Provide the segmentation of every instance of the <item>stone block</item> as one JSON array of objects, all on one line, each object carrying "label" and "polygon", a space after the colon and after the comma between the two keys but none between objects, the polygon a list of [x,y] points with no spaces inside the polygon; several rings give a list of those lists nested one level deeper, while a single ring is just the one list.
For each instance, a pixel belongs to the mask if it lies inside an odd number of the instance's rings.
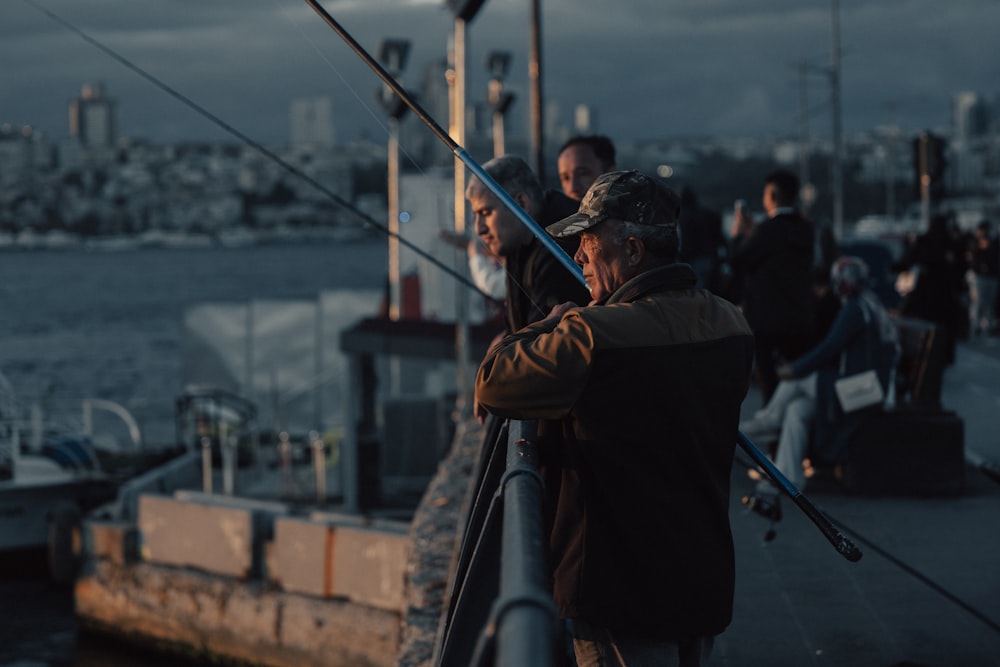
[{"label": "stone block", "polygon": [[404,576],[407,565],[409,541],[407,535],[383,530],[352,528],[343,528],[335,532],[332,579],[334,593],[355,602],[382,609],[398,611],[404,609]]},{"label": "stone block", "polygon": [[143,560],[164,565],[195,568],[207,572],[237,578],[249,578],[260,571],[263,550],[258,536],[257,519],[253,511],[245,508],[220,506],[153,495],[142,495],[139,500],[138,526],[141,542],[140,552]]},{"label": "stone block", "polygon": [[138,558],[137,532],[135,524],[128,522],[120,522],[93,520],[86,520],[83,525],[84,547],[89,557],[97,559],[107,560],[120,565],[134,562]]},{"label": "stone block", "polygon": [[285,591],[305,594],[324,598],[333,596],[331,572],[331,561],[333,553],[334,525],[296,518],[282,517],[275,520],[274,538],[269,547],[270,555],[268,576]]},{"label": "stone block", "polygon": [[392,611],[402,611],[404,576],[408,551],[408,538],[405,531],[395,528],[372,529],[290,517],[278,517],[275,522],[272,549],[273,561],[269,576],[286,591],[327,598],[342,597],[356,603]]}]

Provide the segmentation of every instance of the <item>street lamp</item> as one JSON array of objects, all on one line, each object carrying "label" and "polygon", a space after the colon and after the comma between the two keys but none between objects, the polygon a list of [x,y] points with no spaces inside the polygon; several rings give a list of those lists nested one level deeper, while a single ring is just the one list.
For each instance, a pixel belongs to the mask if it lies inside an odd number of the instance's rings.
[{"label": "street lamp", "polygon": [[486,58],[486,67],[491,76],[488,91],[488,99],[493,111],[492,125],[495,157],[505,154],[505,144],[504,117],[507,110],[513,102],[515,97],[513,93],[504,91],[503,83],[509,68],[511,53],[504,51],[491,51]]},{"label": "street lamp", "polygon": [[[385,84],[377,92],[378,100],[388,115],[387,178],[388,242],[388,272],[389,276],[388,313],[390,321],[398,321],[401,315],[400,258],[399,155],[399,122],[409,107]],[[380,43],[378,58],[392,78],[397,80],[406,63],[411,42],[401,39],[385,39]],[[390,393],[395,396],[399,394],[402,386],[402,367],[400,358],[394,354],[390,359]]]},{"label": "street lamp", "polygon": [[[455,15],[454,33],[452,43],[449,82],[451,86],[451,122],[450,133],[453,140],[460,146],[465,145],[466,73],[466,47],[465,32],[466,24],[473,19],[485,0],[446,0],[447,5]],[[456,284],[455,306],[456,324],[456,337],[455,341],[457,398],[455,411],[457,420],[464,420],[471,411],[472,402],[470,398],[471,378],[468,359],[469,343],[469,296],[463,285]],[[466,232],[465,165],[457,155],[454,161],[454,205],[455,231],[463,236]]]},{"label": "street lamp", "polygon": [[835,239],[839,240],[843,237],[844,216],[843,151],[841,111],[840,43],[839,10],[838,0],[831,0],[831,67],[830,72],[831,90],[833,149],[832,179],[833,199],[833,230]]},{"label": "street lamp", "polygon": [[[388,256],[389,290],[388,300],[389,318],[394,321],[400,319],[401,307],[399,231],[400,227],[399,212],[399,121],[405,114],[408,107],[387,85],[383,85],[377,93],[378,101],[388,115],[389,134],[387,153],[387,199],[389,236],[388,241]],[[393,78],[397,79],[404,68],[409,54],[410,41],[401,39],[383,39],[379,46],[378,59]]]}]

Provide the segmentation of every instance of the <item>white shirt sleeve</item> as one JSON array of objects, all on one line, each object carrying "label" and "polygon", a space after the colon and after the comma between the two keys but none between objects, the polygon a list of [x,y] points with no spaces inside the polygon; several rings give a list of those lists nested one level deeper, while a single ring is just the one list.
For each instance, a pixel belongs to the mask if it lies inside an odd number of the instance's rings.
[{"label": "white shirt sleeve", "polygon": [[492,257],[476,252],[471,246],[468,253],[470,275],[476,286],[494,299],[501,300],[505,298],[506,287],[505,282],[506,275],[502,264]]}]

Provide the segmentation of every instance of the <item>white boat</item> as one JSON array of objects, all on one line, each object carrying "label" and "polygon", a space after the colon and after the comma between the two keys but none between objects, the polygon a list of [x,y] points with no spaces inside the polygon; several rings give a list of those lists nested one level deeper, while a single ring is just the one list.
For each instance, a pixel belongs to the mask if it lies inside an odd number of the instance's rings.
[{"label": "white boat", "polygon": [[58,517],[81,516],[83,512],[114,496],[114,482],[98,469],[76,469],[67,467],[46,455],[21,454],[18,461],[9,472],[10,477],[0,480],[0,552],[23,549],[41,548],[49,546],[51,523]]},{"label": "white boat", "polygon": [[75,560],[80,551],[78,527],[82,516],[93,508],[114,498],[117,484],[101,467],[89,438],[82,434],[63,435],[43,432],[36,420],[34,432],[27,443],[22,442],[21,432],[30,420],[19,419],[19,411],[8,381],[0,376],[0,436],[0,556],[33,551],[46,552],[50,574],[57,580],[70,580],[75,572]]},{"label": "white boat", "polygon": [[88,462],[78,459],[89,444],[83,440],[52,441],[39,453],[19,451],[20,445],[16,438],[6,443],[8,456],[0,472],[3,476],[0,480],[0,556],[33,551],[44,552],[50,575],[56,581],[68,581],[74,576],[79,552],[79,524],[84,514],[91,509],[114,498],[116,483],[98,467],[95,460]]}]

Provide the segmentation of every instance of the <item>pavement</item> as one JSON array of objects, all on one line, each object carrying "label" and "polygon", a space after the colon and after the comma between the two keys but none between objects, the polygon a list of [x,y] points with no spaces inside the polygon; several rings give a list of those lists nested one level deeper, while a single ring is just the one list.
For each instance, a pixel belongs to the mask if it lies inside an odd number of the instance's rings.
[{"label": "pavement", "polygon": [[[747,509],[741,500],[755,485],[742,466],[734,466],[731,516],[737,556],[737,586],[733,624],[716,642],[711,667],[789,667],[816,666],[871,667],[1000,667],[1000,483],[970,463],[966,468],[964,490],[958,497],[857,495],[829,482],[811,489],[808,482],[803,494],[832,520],[864,553],[859,562],[849,562],[835,550],[812,521],[787,498],[782,498],[783,517],[772,540],[764,540],[770,523]],[[956,412],[964,421],[966,460],[1000,462],[1000,338],[986,337],[960,343],[955,364],[944,373],[942,407]],[[760,394],[752,394],[743,405],[745,418],[760,406]]]}]

